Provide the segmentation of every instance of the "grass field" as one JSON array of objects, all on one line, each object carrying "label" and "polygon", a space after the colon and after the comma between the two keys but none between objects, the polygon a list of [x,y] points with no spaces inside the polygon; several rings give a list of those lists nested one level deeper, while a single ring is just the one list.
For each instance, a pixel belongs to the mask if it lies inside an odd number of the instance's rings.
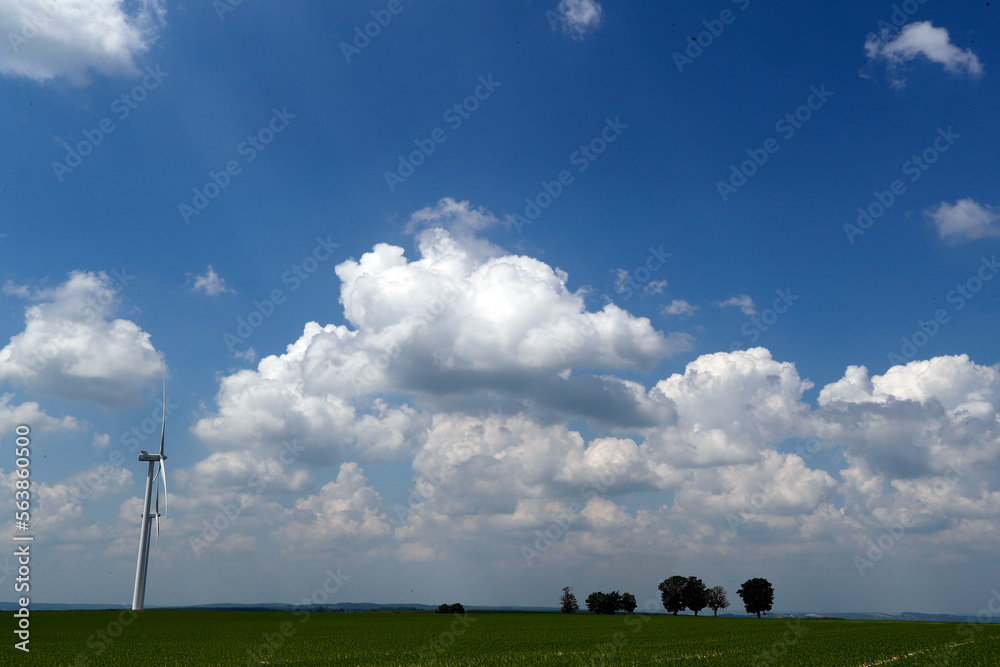
[{"label": "grass field", "polygon": [[32,612],[30,655],[7,646],[2,665],[61,665],[115,667],[194,665],[397,666],[420,665],[457,666],[612,665],[645,667],[649,665],[767,665],[851,667],[890,664],[894,667],[925,665],[957,667],[994,667],[1000,664],[1000,626],[938,623],[649,616],[615,616],[471,613],[465,617],[424,613],[300,613],[148,610],[134,617],[131,612],[112,611]]}]

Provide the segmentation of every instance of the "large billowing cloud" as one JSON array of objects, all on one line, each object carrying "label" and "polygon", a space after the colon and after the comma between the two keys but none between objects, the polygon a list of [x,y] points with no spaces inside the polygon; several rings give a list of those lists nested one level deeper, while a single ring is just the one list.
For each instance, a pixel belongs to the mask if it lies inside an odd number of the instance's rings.
[{"label": "large billowing cloud", "polygon": [[[674,374],[643,379],[641,373],[690,344],[611,304],[597,310],[586,309],[582,291],[569,291],[567,274],[534,258],[507,253],[477,235],[497,222],[490,212],[445,199],[413,216],[417,256],[385,243],[336,267],[346,324],[307,324],[298,339],[252,368],[221,377],[215,406],[202,414],[192,431],[210,449],[206,458],[172,472],[172,506],[181,516],[166,522],[180,537],[169,558],[253,557],[263,551],[302,562],[354,561],[354,569],[399,569],[446,589],[460,575],[480,582],[485,569],[503,585],[575,576],[589,578],[625,558],[648,577],[664,575],[664,554],[685,573],[695,566],[736,578],[803,558],[850,576],[880,576],[869,543],[889,529],[903,545],[891,556],[916,568],[929,558],[948,559],[1000,547],[1000,438],[1000,370],[959,355],[912,362],[875,376],[856,365],[817,392],[792,361],[776,359],[764,348],[703,354]],[[112,555],[132,551],[138,499],[128,499],[118,526],[82,525],[81,540],[88,545],[99,537]],[[78,519],[71,502],[59,526]],[[126,479],[119,474],[108,488],[119,489]],[[55,500],[66,490],[54,485],[49,494]]]},{"label": "large billowing cloud", "polygon": [[[1000,368],[976,365],[965,355],[911,362],[890,368],[884,375],[870,377],[865,367],[850,367],[843,379],[824,388],[820,394],[819,426],[827,438],[843,447],[848,467],[840,471],[846,511],[870,531],[905,531],[913,543],[923,541],[928,549],[944,542],[955,557],[969,558],[970,550],[995,547],[1000,535],[995,526],[1000,516]],[[945,553],[935,551],[934,558],[948,558]],[[863,571],[871,560],[864,560],[859,569]]]},{"label": "large billowing cloud", "polygon": [[[218,396],[218,412],[199,421],[194,432],[218,449],[246,449],[294,439],[310,447],[309,457],[334,461],[350,446],[366,458],[389,459],[413,453],[430,421],[423,409],[463,409],[492,400],[501,405],[532,408],[548,414],[596,416],[611,421],[649,425],[670,414],[670,402],[652,400],[640,386],[612,377],[572,374],[573,368],[644,369],[689,345],[687,336],[664,336],[645,318],[637,318],[611,303],[595,313],[586,309],[583,291],[569,292],[566,274],[534,258],[507,254],[478,238],[430,226],[418,234],[419,259],[409,261],[400,247],[380,244],[357,260],[345,261],[336,268],[345,316],[351,326],[307,324],[301,337],[281,355],[266,357],[257,367],[223,378]],[[482,212],[448,200],[413,216],[424,226],[439,213],[452,228],[477,229]],[[404,394],[418,407],[377,399],[380,394]]]},{"label": "large billowing cloud", "polygon": [[824,435],[848,445],[849,451],[878,463],[879,468],[895,479],[949,471],[949,466],[978,466],[995,464],[1000,458],[1000,371],[995,367],[978,366],[965,355],[912,362],[891,368],[883,375],[870,378],[865,367],[850,367],[842,380],[824,387],[819,396]]},{"label": "large billowing cloud", "polygon": [[[732,532],[749,531],[766,532],[787,539],[815,530],[816,518],[825,524],[842,523],[843,519],[834,508],[830,496],[838,487],[837,481],[827,472],[811,468],[800,455],[764,449],[757,462],[698,469],[675,496],[674,510],[679,516],[718,528],[724,526]],[[728,540],[717,540],[715,544],[709,541],[705,548],[719,547]]]},{"label": "large billowing cloud", "polygon": [[898,34],[892,36],[887,28],[877,34],[870,34],[865,43],[865,49],[870,65],[879,62],[885,62],[888,69],[892,85],[896,88],[905,88],[905,79],[899,77],[897,73],[902,66],[920,56],[924,57],[933,62],[943,65],[948,72],[954,74],[966,74],[975,78],[983,74],[984,69],[977,56],[969,49],[961,49],[952,43],[948,31],[944,28],[936,28],[928,21],[906,24]]},{"label": "large billowing cloud", "polygon": [[121,299],[112,280],[105,274],[74,272],[63,285],[33,293],[28,288],[7,286],[6,292],[31,298],[40,303],[27,307],[25,330],[11,338],[9,344],[0,351],[0,380],[23,386],[30,392],[42,395],[96,403],[108,408],[134,404],[143,400],[142,389],[161,375],[161,358],[150,342],[150,336],[132,321],[113,318]]},{"label": "large billowing cloud", "polygon": [[[614,375],[623,370],[645,370],[690,342],[664,333],[612,304],[590,312],[581,293],[569,291],[566,274],[534,258],[509,254],[475,235],[497,222],[491,213],[451,199],[414,215],[419,258],[408,260],[402,248],[384,244],[337,267],[346,325],[310,323],[285,352],[222,379],[215,413],[202,417],[193,430],[215,453],[179,476],[187,490],[214,488],[212,503],[234,502],[253,477],[275,494],[255,509],[278,538],[300,542],[319,554],[349,542],[390,560],[425,564],[487,553],[505,568],[542,562],[539,534],[570,563],[615,553],[673,551],[686,557],[720,558],[747,544],[781,543],[817,557],[835,548],[847,564],[869,535],[901,517],[926,540],[942,531],[957,535],[997,515],[1000,496],[1000,382],[997,368],[977,365],[966,357],[943,357],[899,366],[872,378],[863,367],[849,367],[843,378],[823,387],[814,406],[804,398],[814,384],[764,348],[702,355],[671,376],[645,384]],[[405,503],[388,502],[353,461],[410,461],[413,484]],[[656,498],[652,505],[631,506],[634,497]],[[300,495],[293,504],[275,502],[280,494]]]},{"label": "large billowing cloud", "polygon": [[[706,355],[688,364],[684,372],[661,381],[648,392],[648,400],[673,405],[672,414],[634,437],[598,437],[588,440],[565,424],[543,425],[526,415],[480,417],[454,414],[436,414],[432,428],[413,462],[415,502],[405,513],[405,524],[419,534],[432,533],[457,538],[457,533],[504,534],[515,546],[552,526],[575,525],[576,536],[565,535],[564,548],[572,553],[614,551],[626,543],[643,550],[678,544],[679,536],[692,528],[719,534],[708,542],[725,542],[732,538],[732,524],[754,521],[794,534],[820,513],[828,523],[832,510],[828,497],[837,485],[831,474],[811,468],[799,454],[775,452],[774,445],[808,431],[812,419],[801,395],[812,385],[799,377],[793,364],[774,361],[765,349]],[[618,500],[638,492],[673,492],[672,505],[664,498],[658,511],[629,512]],[[459,525],[448,522],[446,517],[462,517]],[[763,490],[766,503],[754,500]],[[693,549],[689,536],[681,540]]]},{"label": "large billowing cloud", "polygon": [[163,0],[74,0],[6,0],[0,3],[0,31],[6,43],[0,50],[0,74],[23,77],[41,82],[62,76],[77,84],[86,82],[90,69],[111,74],[136,72],[134,57],[149,50],[164,22],[166,11]]},{"label": "large billowing cloud", "polygon": [[[434,410],[389,426],[388,406],[348,415],[342,427],[324,427],[330,439],[344,438],[337,456],[364,456],[373,441],[358,436],[364,419],[382,420],[383,432],[401,435],[408,444],[386,450],[412,461],[412,487],[406,492],[374,482],[356,462],[307,461],[309,443],[268,441],[259,425],[251,428],[261,440],[249,450],[224,449],[177,474],[183,523],[170,525],[191,540],[212,534],[195,555],[240,553],[248,557],[266,546],[306,563],[313,559],[419,568],[444,582],[472,562],[504,581],[592,575],[609,562],[625,559],[664,577],[662,559],[736,576],[802,557],[851,576],[875,577],[930,558],[951,558],[997,547],[1000,512],[1000,371],[959,356],[912,362],[871,378],[863,367],[849,367],[843,378],[822,388],[815,407],[803,400],[812,383],[800,377],[793,363],[774,360],[765,348],[703,355],[648,390],[632,387],[636,400],[669,407],[652,426],[621,428],[613,435],[585,435],[567,419],[541,422],[528,409],[512,414]],[[896,567],[879,569],[880,553],[870,544],[892,530]]]},{"label": "large billowing cloud", "polygon": [[329,464],[339,460],[347,448],[354,446],[361,457],[371,459],[395,459],[411,450],[425,418],[408,405],[392,407],[377,399],[372,400],[364,412],[355,408],[352,379],[330,371],[330,365],[340,365],[347,373],[353,368],[364,371],[366,359],[351,361],[352,351],[324,358],[324,353],[341,340],[352,340],[355,336],[345,328],[330,325],[325,328],[313,323],[306,327],[303,336],[282,355],[267,357],[260,362],[256,371],[244,370],[224,378],[217,396],[218,411],[195,424],[194,432],[217,450],[246,455],[266,456],[278,452],[292,442],[303,448],[302,460]]},{"label": "large billowing cloud", "polygon": [[705,355],[688,364],[684,374],[675,374],[657,384],[650,394],[663,396],[675,406],[678,416],[677,423],[662,426],[651,433],[645,442],[652,456],[689,467],[712,466],[753,462],[762,450],[791,437],[808,435],[806,419],[810,408],[802,401],[803,392],[812,387],[811,381],[801,379],[792,363],[775,361],[765,348],[754,348],[750,350]]},{"label": "large billowing cloud", "polygon": [[[568,274],[531,257],[502,254],[485,255],[481,245],[466,244],[442,228],[430,228],[419,235],[419,260],[407,262],[402,248],[380,244],[358,261],[347,261],[337,267],[345,315],[365,339],[390,350],[402,345],[426,358],[401,365],[433,364],[436,374],[460,376],[469,372],[500,376],[509,372],[557,372],[587,363],[595,367],[647,369],[662,357],[685,348],[688,342],[681,336],[665,337],[654,329],[647,318],[636,318],[611,303],[598,312],[587,312],[583,292],[570,292],[566,286]],[[386,377],[406,383],[406,375],[389,373]]]},{"label": "large billowing cloud", "polygon": [[414,459],[415,485],[421,504],[447,514],[519,514],[522,520],[527,519],[525,500],[571,500],[583,485],[602,485],[617,492],[668,488],[681,480],[669,465],[647,466],[646,456],[631,438],[597,438],[587,443],[580,433],[561,425],[542,425],[527,415],[480,417],[453,414],[437,415],[424,444]]},{"label": "large billowing cloud", "polygon": [[389,535],[391,527],[386,515],[377,509],[380,502],[379,494],[368,484],[363,471],[355,462],[341,465],[337,478],[324,486],[319,493],[296,501],[294,507],[286,511],[282,518],[282,525],[274,534],[275,538],[288,546],[289,550],[299,555],[309,551],[329,552],[334,545],[348,541],[355,552],[372,541]]}]

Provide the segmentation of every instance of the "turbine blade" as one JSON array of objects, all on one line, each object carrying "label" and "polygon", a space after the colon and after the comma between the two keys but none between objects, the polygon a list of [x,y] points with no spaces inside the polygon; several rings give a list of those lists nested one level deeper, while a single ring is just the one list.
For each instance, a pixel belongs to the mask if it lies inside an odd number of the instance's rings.
[{"label": "turbine blade", "polygon": [[159,453],[162,459],[164,455],[165,427],[165,409],[166,405],[165,382],[165,374],[162,375],[163,393],[163,399],[162,403],[163,409],[162,415],[161,438],[160,448]]},{"label": "turbine blade", "polygon": [[160,469],[162,470],[163,476],[164,500],[165,500],[164,517],[168,512],[168,504],[169,498],[168,494],[165,467],[165,459],[161,459],[160,464]]},{"label": "turbine blade", "polygon": [[[157,485],[156,497],[155,502],[155,510],[154,517],[155,515],[156,533],[156,540],[154,548],[154,552],[158,551],[159,529],[159,486]],[[157,470],[157,475],[159,474],[159,470]],[[154,478],[155,481],[155,475]]]}]

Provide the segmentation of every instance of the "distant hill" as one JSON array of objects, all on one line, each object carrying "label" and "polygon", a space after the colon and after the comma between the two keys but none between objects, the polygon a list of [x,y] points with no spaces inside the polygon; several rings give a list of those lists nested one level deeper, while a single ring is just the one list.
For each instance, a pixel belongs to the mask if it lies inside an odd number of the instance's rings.
[{"label": "distant hill", "polygon": [[[124,605],[81,604],[31,603],[29,607],[30,611],[63,610],[94,610],[123,609]],[[16,602],[0,602],[0,611],[15,611],[21,608]]]},{"label": "distant hill", "polygon": [[[439,606],[412,603],[406,604],[355,603],[344,602],[324,605],[298,605],[279,603],[245,604],[219,603],[178,607],[148,606],[149,609],[181,609],[235,611],[286,611],[307,610],[313,612],[340,613],[365,612],[434,612]],[[61,604],[37,603],[30,606],[31,610],[37,611],[60,610],[96,610],[123,609],[128,607],[121,605],[77,604]],[[559,611],[557,607],[488,607],[466,606],[467,611],[543,612]],[[0,611],[16,611],[19,607],[15,602],[0,602]]]},{"label": "distant hill", "polygon": [[[869,613],[858,613],[854,612],[825,614],[790,612],[782,612],[768,615],[780,618],[812,618],[816,619],[829,618],[834,618],[846,620],[877,620],[896,621],[974,623],[979,622],[974,615],[929,614],[916,612],[888,613],[873,612]],[[727,614],[727,616],[742,616],[738,614]]]},{"label": "distant hill", "polygon": [[[154,609],[180,609],[238,611],[288,611],[305,610],[322,613],[391,612],[434,612],[438,605],[414,604],[353,603],[342,602],[333,604],[304,606],[280,603],[250,604],[221,603],[178,607],[148,607]],[[891,621],[972,623],[979,622],[974,615],[929,614],[916,612],[888,613],[832,613],[796,612],[773,612],[767,615],[771,618],[833,619],[856,620],[882,620]],[[503,613],[550,613],[559,611],[558,607],[478,606],[465,606],[467,611]],[[30,609],[34,611],[65,610],[102,610],[127,608],[121,605],[77,604],[52,604],[40,603],[31,605]],[[15,611],[20,608],[15,602],[0,602],[0,612]],[[748,615],[736,613],[723,613],[719,617],[749,617]]]}]

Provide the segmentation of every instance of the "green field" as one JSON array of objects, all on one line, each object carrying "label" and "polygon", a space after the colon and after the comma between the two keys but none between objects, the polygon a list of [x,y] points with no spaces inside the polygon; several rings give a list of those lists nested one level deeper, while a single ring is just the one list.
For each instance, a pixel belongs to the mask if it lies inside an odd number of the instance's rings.
[{"label": "green field", "polygon": [[901,622],[652,616],[470,613],[467,617],[421,613],[300,613],[149,610],[132,619],[129,611],[32,612],[30,655],[7,646],[1,665],[68,665],[112,667],[195,665],[261,665],[454,666],[587,665],[644,666],[661,664],[830,666],[927,665],[958,667],[994,667],[1000,664],[1000,625]]}]

